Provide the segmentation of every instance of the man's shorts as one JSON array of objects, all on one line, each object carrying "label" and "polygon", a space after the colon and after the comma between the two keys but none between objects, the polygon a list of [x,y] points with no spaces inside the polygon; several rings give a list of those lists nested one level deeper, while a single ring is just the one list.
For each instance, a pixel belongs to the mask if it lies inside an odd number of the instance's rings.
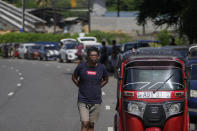
[{"label": "man's shorts", "polygon": [[78,102],[78,107],[80,115],[81,122],[82,121],[88,121],[94,123],[98,120],[99,116],[100,108],[101,104],[89,104]]}]

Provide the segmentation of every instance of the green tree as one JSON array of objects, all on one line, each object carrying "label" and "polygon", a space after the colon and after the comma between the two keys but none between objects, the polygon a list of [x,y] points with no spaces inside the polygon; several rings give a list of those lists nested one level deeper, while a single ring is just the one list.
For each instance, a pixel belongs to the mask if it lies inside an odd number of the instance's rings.
[{"label": "green tree", "polygon": [[[123,11],[132,11],[137,10],[137,7],[136,6],[138,2],[137,0],[120,0],[120,10]],[[117,9],[117,0],[106,0],[106,5],[109,11],[116,11]]]},{"label": "green tree", "polygon": [[138,7],[139,9],[140,14],[139,12],[138,20],[139,24],[143,24],[146,23],[147,20],[151,20],[155,23],[154,24],[159,26],[165,24],[169,25],[169,26],[173,25],[177,25],[179,28],[179,33],[182,35],[186,35],[191,43],[192,43],[195,41],[197,41],[197,27],[196,22],[197,24],[197,19],[195,16],[197,12],[197,1],[195,0],[135,0],[138,1],[137,9]]},{"label": "green tree", "polygon": [[149,19],[153,21],[156,25],[161,25],[165,24],[172,25],[177,24],[180,18],[182,11],[184,8],[183,0],[137,0],[135,1],[139,1],[137,6],[138,6],[140,13],[139,12],[138,22],[141,24],[145,23],[147,19]]},{"label": "green tree", "polygon": [[51,0],[36,0],[36,2],[40,8],[41,7],[43,8],[46,7],[44,8],[49,7],[51,6]]},{"label": "green tree", "polygon": [[194,41],[197,41],[197,18],[195,16],[197,13],[197,1],[195,0],[188,0],[186,4],[187,6],[183,12],[183,15],[181,19],[182,19],[180,27],[181,34],[182,33],[187,35],[191,45]]}]

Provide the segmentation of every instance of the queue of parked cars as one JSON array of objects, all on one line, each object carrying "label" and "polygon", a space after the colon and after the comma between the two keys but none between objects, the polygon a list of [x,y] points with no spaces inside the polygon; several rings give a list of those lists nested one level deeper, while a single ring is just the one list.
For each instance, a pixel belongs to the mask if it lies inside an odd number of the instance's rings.
[{"label": "queue of parked cars", "polygon": [[[46,60],[54,59],[58,59],[59,62],[73,62],[77,60],[76,52],[77,52],[76,46],[80,43],[82,43],[84,47],[83,52],[83,56],[84,60],[86,57],[86,53],[87,49],[91,46],[93,46],[97,47],[100,51],[102,48],[102,47],[101,43],[97,42],[97,41],[96,37],[87,37],[81,36],[76,39],[69,38],[60,40],[60,43],[48,42],[36,42],[20,44],[18,49],[15,52],[16,55],[15,56],[19,58],[31,59]],[[137,48],[150,46],[148,42],[146,41],[140,41],[136,42],[130,42],[121,44],[117,44],[117,46],[120,50],[120,53],[122,53],[132,49],[137,49]],[[112,60],[111,55],[112,51],[112,47],[111,45],[107,45],[107,56],[108,56],[106,65],[109,70],[113,69],[112,66]]]}]

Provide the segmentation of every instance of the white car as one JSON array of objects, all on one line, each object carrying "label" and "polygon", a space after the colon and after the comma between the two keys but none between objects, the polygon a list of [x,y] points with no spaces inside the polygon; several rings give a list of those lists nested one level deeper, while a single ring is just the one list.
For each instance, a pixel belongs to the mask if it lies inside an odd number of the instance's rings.
[{"label": "white car", "polygon": [[74,42],[76,42],[76,40],[71,38],[67,38],[65,39],[61,39],[60,42],[62,42],[64,44]]},{"label": "white car", "polygon": [[70,42],[72,41],[64,43],[62,47],[59,52],[60,54],[59,62],[65,62],[63,61],[69,62],[77,60],[77,56],[76,55],[77,51],[76,46],[79,44],[75,41],[74,43],[74,41]]},{"label": "white car", "polygon": [[29,46],[33,46],[36,44],[32,43],[23,43],[25,44],[20,44],[19,48],[17,49],[19,54],[18,57],[19,58],[25,58],[25,56],[27,52],[27,47]]},{"label": "white car", "polygon": [[81,43],[82,43],[85,49],[90,46],[95,46],[93,45],[97,46],[95,45],[101,45],[101,43],[98,43],[96,37],[78,37],[77,40]]}]

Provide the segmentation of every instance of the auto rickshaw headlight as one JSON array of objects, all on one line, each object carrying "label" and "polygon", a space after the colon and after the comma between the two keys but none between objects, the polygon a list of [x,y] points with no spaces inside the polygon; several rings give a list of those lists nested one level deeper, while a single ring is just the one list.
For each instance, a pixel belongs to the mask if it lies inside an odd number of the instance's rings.
[{"label": "auto rickshaw headlight", "polygon": [[166,102],[168,103],[164,104],[164,108],[166,113],[166,118],[170,117],[171,116],[179,114],[184,112],[184,101],[176,101],[172,102]]},{"label": "auto rickshaw headlight", "polygon": [[180,105],[182,104],[179,103],[174,104],[170,105],[169,112],[172,114],[176,114],[180,112],[181,106]]},{"label": "auto rickshaw headlight", "polygon": [[128,102],[124,102],[124,110],[130,114],[138,116],[142,118],[145,110],[146,104],[147,103],[140,102],[134,101],[136,102],[132,101],[134,102],[126,101]]},{"label": "auto rickshaw headlight", "polygon": [[192,90],[191,88],[190,93],[190,97],[197,97],[197,90]]},{"label": "auto rickshaw headlight", "polygon": [[139,110],[139,106],[137,104],[133,103],[129,103],[128,106],[128,112],[133,113],[141,112]]}]

